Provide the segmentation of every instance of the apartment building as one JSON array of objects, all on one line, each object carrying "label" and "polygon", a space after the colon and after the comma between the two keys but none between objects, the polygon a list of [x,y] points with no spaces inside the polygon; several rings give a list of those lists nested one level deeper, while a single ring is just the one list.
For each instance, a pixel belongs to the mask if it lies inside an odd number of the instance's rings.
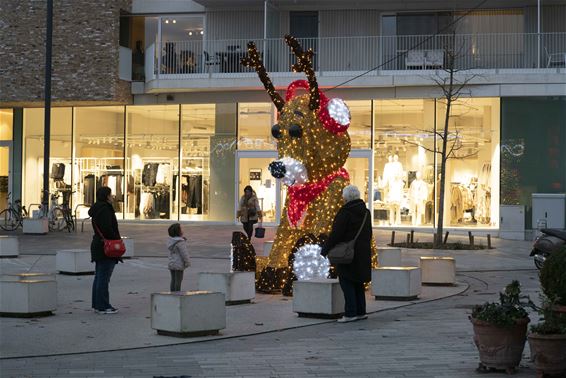
[{"label": "apartment building", "polygon": [[[288,84],[305,76],[291,71],[294,58],[282,37],[289,33],[314,52],[313,63],[319,85],[328,96],[343,98],[350,107],[352,150],[346,168],[371,209],[374,227],[400,229],[431,229],[437,216],[439,164],[434,147],[439,145],[436,131],[444,126],[444,103],[441,90],[433,79],[446,75],[448,50],[458,51],[454,66],[458,80],[470,80],[452,110],[450,124],[459,153],[448,162],[445,222],[452,229],[470,229],[520,238],[543,218],[532,211],[532,193],[543,193],[560,202],[566,188],[566,0],[401,1],[183,0],[104,0],[99,2],[55,0],[53,60],[53,99],[50,166],[51,190],[67,200],[80,216],[92,202],[96,186],[111,185],[120,220],[172,220],[234,223],[238,198],[247,184],[256,188],[267,222],[279,223],[286,189],[268,173],[268,164],[278,156],[270,127],[276,123],[277,113],[253,69],[240,65],[249,41],[254,41],[275,87],[283,94]],[[7,191],[27,205],[40,202],[43,167],[43,75],[45,20],[45,3],[30,0],[0,4],[0,28],[3,32],[0,69],[0,198],[4,201]],[[554,214],[546,220],[555,223]]]}]

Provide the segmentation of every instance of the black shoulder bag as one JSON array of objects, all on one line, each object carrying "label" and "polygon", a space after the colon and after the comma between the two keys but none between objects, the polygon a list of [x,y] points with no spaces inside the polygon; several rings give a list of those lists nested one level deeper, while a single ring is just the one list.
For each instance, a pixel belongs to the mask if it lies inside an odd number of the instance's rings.
[{"label": "black shoulder bag", "polygon": [[364,226],[366,221],[368,212],[366,210],[363,221],[361,226],[353,240],[347,242],[343,242],[339,243],[329,251],[328,256],[329,261],[332,265],[341,264],[349,264],[353,261],[355,250],[355,245],[356,241]]}]

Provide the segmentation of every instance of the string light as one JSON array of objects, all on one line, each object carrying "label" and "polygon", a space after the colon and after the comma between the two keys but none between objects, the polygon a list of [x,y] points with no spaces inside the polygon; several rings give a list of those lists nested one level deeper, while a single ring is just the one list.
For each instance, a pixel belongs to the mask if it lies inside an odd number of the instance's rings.
[{"label": "string light", "polygon": [[293,269],[294,273],[299,280],[307,280],[328,278],[330,265],[327,259],[320,255],[321,247],[315,244],[307,244],[298,249],[298,250],[295,254]]}]

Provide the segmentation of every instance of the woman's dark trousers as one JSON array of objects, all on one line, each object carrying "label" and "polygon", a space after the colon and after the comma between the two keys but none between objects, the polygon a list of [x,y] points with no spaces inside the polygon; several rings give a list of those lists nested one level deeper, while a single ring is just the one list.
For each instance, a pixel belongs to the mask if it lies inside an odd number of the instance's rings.
[{"label": "woman's dark trousers", "polygon": [[352,317],[364,315],[366,314],[366,305],[364,285],[365,284],[352,281],[342,277],[339,277],[339,282],[343,292],[345,300],[345,317]]},{"label": "woman's dark trousers", "polygon": [[92,290],[92,307],[97,310],[102,311],[112,308],[109,299],[109,284],[112,273],[117,261],[113,259],[105,259],[100,261],[95,261],[95,275]]},{"label": "woman's dark trousers", "polygon": [[181,285],[183,277],[183,271],[181,270],[170,270],[171,274],[171,278],[170,289],[171,292],[180,291],[181,289]]},{"label": "woman's dark trousers", "polygon": [[250,240],[252,240],[251,239],[253,232],[253,224],[256,222],[250,221],[246,222],[243,222],[243,227],[245,232]]}]

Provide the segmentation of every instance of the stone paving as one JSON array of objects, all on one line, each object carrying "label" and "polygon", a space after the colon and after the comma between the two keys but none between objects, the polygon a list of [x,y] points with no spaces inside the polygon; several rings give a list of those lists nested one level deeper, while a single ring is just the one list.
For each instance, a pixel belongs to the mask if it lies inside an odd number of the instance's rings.
[{"label": "stone paving", "polygon": [[[182,344],[163,346],[148,346],[143,343],[122,350],[21,358],[4,358],[15,351],[28,352],[20,355],[39,355],[65,351],[65,344],[87,344],[86,336],[79,331],[81,322],[89,323],[90,331],[104,347],[113,338],[137,338],[139,333],[151,333],[146,327],[126,334],[111,331],[128,322],[137,311],[143,312],[145,290],[167,285],[162,232],[166,227],[159,225],[121,225],[122,233],[136,238],[136,258],[118,267],[111,288],[114,304],[124,310],[109,317],[88,313],[88,288],[93,276],[71,277],[58,275],[59,286],[68,288],[67,299],[75,298],[78,309],[74,314],[58,313],[54,317],[33,320],[0,318],[1,346],[0,377],[109,377],[113,376],[144,377],[204,376],[209,377],[348,377],[475,377],[479,357],[471,339],[472,331],[468,318],[472,305],[497,298],[498,291],[513,279],[519,279],[526,293],[534,299],[538,297],[539,286],[536,272],[528,255],[530,243],[494,240],[495,251],[404,251],[403,263],[414,264],[420,255],[455,255],[457,264],[458,290],[438,297],[452,296],[427,302],[420,300],[403,307],[376,307],[368,320],[345,324],[325,321],[296,325],[296,315],[289,311],[290,303],[280,296],[258,296],[256,304],[234,310],[232,316],[243,324],[269,313],[278,313],[280,323],[275,322],[270,332],[258,334],[242,333],[231,338],[192,342],[173,340]],[[195,263],[183,284],[185,289],[196,289],[196,271],[223,269],[227,266],[229,235],[233,228],[228,226],[190,226]],[[22,255],[19,259],[0,259],[0,271],[48,269],[57,248],[84,245],[91,235],[85,234],[51,234],[44,237],[21,236]],[[527,345],[517,377],[534,376]],[[51,339],[49,347],[29,353],[43,338]],[[378,241],[386,240],[387,234],[376,233]],[[132,287],[138,287],[138,296],[130,293]],[[132,273],[125,274],[127,264]]]}]

